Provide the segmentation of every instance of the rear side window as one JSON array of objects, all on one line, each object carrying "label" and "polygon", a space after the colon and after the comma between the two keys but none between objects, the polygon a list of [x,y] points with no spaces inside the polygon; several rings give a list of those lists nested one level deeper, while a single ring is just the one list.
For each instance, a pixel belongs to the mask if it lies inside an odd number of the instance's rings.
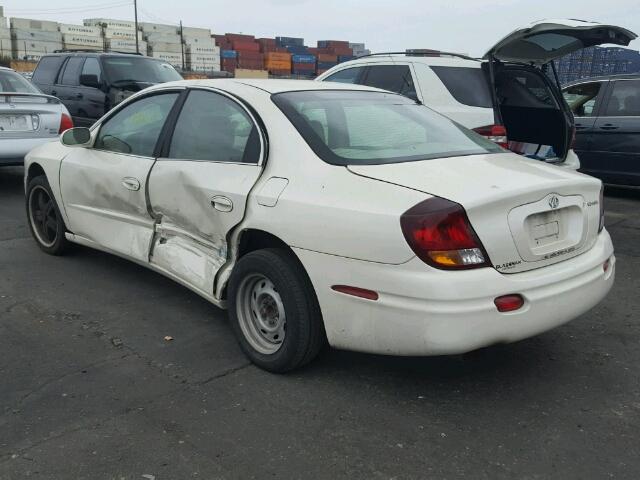
[{"label": "rear side window", "polygon": [[43,57],[38,64],[33,74],[32,81],[37,84],[53,84],[57,76],[59,68],[64,57],[55,57]]},{"label": "rear side window", "polygon": [[558,108],[558,105],[549,87],[545,82],[543,76],[539,73],[526,70],[514,69],[505,69],[497,74],[496,79],[496,87],[500,104],[505,106],[539,108]]},{"label": "rear side window", "polygon": [[395,92],[413,99],[417,101],[417,95],[409,65],[378,65],[369,67],[362,83],[365,85]]},{"label": "rear side window", "polygon": [[70,57],[67,62],[65,66],[63,72],[60,82],[63,85],[70,85],[74,86],[79,84],[80,69],[83,62],[83,57]]},{"label": "rear side window", "polygon": [[484,72],[481,68],[463,67],[431,66],[431,68],[454,98],[462,104],[475,107],[492,108],[493,104],[488,81]]},{"label": "rear side window", "polygon": [[475,155],[506,152],[494,143],[426,107],[400,95],[376,91],[319,90],[281,93],[272,95],[273,101],[284,113],[316,154],[325,162],[335,165],[363,165],[386,164],[442,158],[464,155]]},{"label": "rear side window", "polygon": [[334,74],[328,77],[323,81],[352,84],[358,84],[363,71],[365,67],[358,67],[354,68],[349,68],[339,71]]},{"label": "rear side window", "polygon": [[83,76],[95,76],[98,83],[102,82],[101,68],[99,63],[97,59],[92,57],[88,57],[85,62],[81,74]]},{"label": "rear side window", "polygon": [[563,91],[563,95],[567,103],[575,116],[580,117],[588,117],[593,116],[595,109],[594,107],[602,89],[602,82],[595,82],[572,86],[567,88]]},{"label": "rear side window", "polygon": [[604,116],[640,116],[640,81],[636,80],[620,80],[614,82],[611,96],[608,102]]}]

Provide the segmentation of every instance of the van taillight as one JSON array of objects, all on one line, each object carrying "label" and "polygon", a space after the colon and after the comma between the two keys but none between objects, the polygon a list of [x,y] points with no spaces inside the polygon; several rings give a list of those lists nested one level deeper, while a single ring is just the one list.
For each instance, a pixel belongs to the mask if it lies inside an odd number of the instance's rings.
[{"label": "van taillight", "polygon": [[59,132],[57,133],[61,134],[65,132],[65,131],[74,127],[72,119],[68,114],[62,112],[61,117]]},{"label": "van taillight", "polygon": [[483,136],[504,148],[508,148],[508,141],[507,132],[506,128],[502,125],[488,125],[472,129],[477,133]]},{"label": "van taillight", "polygon": [[457,203],[438,197],[433,197],[418,204],[410,209],[401,216],[401,227],[405,238],[411,248],[418,257],[431,266],[441,269],[466,269],[490,266],[488,256],[478,237],[470,223],[463,207]]}]

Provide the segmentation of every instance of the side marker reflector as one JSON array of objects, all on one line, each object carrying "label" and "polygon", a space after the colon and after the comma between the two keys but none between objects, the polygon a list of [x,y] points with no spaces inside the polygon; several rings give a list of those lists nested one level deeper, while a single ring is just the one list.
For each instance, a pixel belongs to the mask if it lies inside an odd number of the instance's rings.
[{"label": "side marker reflector", "polygon": [[335,291],[348,295],[354,296],[370,300],[378,300],[379,296],[377,292],[370,290],[360,288],[351,286],[339,285],[335,285],[330,288]]},{"label": "side marker reflector", "polygon": [[521,308],[524,304],[524,300],[522,296],[518,294],[511,294],[495,298],[494,302],[499,312],[509,312],[517,310]]}]

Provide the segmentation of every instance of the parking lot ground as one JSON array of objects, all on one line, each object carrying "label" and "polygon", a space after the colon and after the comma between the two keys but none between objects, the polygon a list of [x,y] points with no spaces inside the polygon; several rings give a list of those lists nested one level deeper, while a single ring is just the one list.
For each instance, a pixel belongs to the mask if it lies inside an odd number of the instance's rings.
[{"label": "parking lot ground", "polygon": [[30,238],[24,215],[21,169],[1,169],[0,184],[0,479],[83,479],[352,478],[595,479],[638,479],[640,470],[640,193],[609,189],[606,200],[607,221],[617,252],[617,281],[611,295],[595,309],[561,328],[513,345],[499,346],[462,356],[427,358],[392,358],[329,350],[306,369],[281,377],[251,367],[235,343],[224,313],[168,279],[119,258],[81,248],[62,258],[43,255]]}]

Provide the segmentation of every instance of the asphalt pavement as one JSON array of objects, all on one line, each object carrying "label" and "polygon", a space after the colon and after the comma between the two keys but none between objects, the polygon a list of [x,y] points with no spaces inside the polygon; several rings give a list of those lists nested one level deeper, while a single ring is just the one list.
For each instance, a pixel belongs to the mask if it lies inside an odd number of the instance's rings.
[{"label": "asphalt pavement", "polygon": [[249,364],[236,344],[224,312],[166,278],[124,260],[80,247],[64,258],[43,255],[31,239],[25,219],[21,168],[0,169],[0,480],[8,479],[299,479],[640,479],[640,192],[607,189],[607,226],[613,237],[618,261],[616,286],[606,300],[590,312],[560,328],[517,344],[494,347],[462,356],[426,358],[398,358],[329,351],[305,369],[286,375],[271,375]]}]

